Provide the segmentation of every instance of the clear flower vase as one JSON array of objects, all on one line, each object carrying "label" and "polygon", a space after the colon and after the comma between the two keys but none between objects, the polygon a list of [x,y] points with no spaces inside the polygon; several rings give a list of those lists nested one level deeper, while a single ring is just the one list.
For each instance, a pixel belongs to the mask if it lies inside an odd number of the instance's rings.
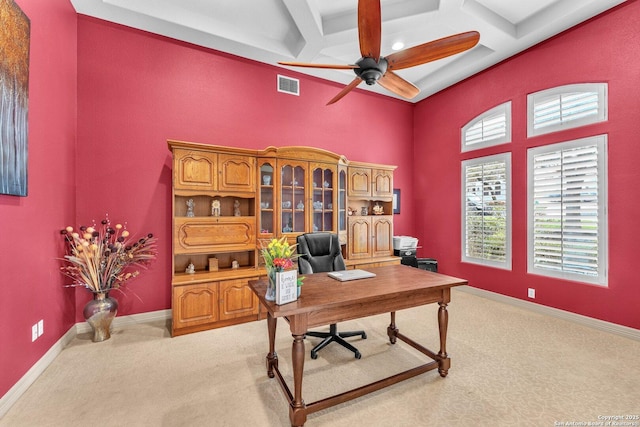
[{"label": "clear flower vase", "polygon": [[268,283],[267,290],[265,295],[265,299],[268,301],[275,301],[276,297],[276,269],[272,269],[268,270]]}]

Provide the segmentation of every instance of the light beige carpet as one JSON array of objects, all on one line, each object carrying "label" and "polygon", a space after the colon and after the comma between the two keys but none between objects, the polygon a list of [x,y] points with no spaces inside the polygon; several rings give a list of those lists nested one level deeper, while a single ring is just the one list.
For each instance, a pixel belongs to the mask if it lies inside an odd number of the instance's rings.
[{"label": "light beige carpet", "polygon": [[[435,370],[356,400],[309,415],[306,426],[556,426],[560,423],[596,423],[606,416],[640,414],[640,342],[454,290],[449,310],[448,352],[452,360],[449,377],[442,379]],[[142,324],[115,330],[110,341],[92,343],[88,334],[79,334],[3,417],[0,426],[233,426],[289,426],[287,403],[276,380],[266,377],[265,358],[268,348],[265,320],[170,339],[165,323]],[[369,339],[349,338],[360,350],[363,358],[357,361],[351,353],[334,343],[320,352],[317,360],[310,359],[308,351],[320,339],[308,337],[302,395],[308,403],[424,363],[425,357],[402,342],[390,346],[386,333],[389,315],[381,315],[339,324],[339,330],[365,329]],[[438,351],[436,305],[397,312],[397,325],[401,332],[431,349]],[[291,337],[285,321],[278,322],[277,345],[281,370],[292,385],[290,370]]]}]

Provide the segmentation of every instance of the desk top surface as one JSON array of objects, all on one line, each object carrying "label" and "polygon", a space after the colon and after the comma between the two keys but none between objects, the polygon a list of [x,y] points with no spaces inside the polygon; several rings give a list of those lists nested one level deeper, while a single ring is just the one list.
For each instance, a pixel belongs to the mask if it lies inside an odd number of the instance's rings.
[{"label": "desk top surface", "polygon": [[418,299],[428,294],[432,294],[458,286],[468,284],[467,280],[428,271],[404,265],[390,265],[381,267],[369,268],[365,270],[375,273],[377,277],[341,282],[330,277],[325,273],[306,274],[300,298],[296,301],[282,305],[277,305],[273,302],[264,299],[268,282],[266,278],[249,282],[250,286],[271,315],[275,317],[291,316],[296,314],[307,313],[343,306],[364,305],[370,305],[383,302],[392,299]]}]

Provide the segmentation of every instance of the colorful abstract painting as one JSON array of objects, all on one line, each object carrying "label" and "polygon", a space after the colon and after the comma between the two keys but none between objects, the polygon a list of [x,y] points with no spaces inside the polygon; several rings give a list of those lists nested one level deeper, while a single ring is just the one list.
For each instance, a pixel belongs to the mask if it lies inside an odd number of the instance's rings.
[{"label": "colorful abstract painting", "polygon": [[29,64],[30,30],[30,20],[13,0],[0,0],[0,194],[27,196],[27,170],[28,110]]}]

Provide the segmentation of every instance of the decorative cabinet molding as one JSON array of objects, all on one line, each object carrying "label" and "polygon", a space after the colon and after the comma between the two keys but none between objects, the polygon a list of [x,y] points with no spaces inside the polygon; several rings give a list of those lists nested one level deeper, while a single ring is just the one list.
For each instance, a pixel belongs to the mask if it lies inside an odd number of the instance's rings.
[{"label": "decorative cabinet molding", "polygon": [[[393,216],[387,214],[391,212],[394,166],[348,161],[345,157],[325,150],[308,147],[268,147],[262,151],[168,140],[168,145],[173,154],[172,222],[173,238],[172,265],[172,335],[177,335],[257,320],[260,314],[258,299],[248,286],[248,282],[265,275],[260,256],[260,241],[286,236],[292,245],[299,234],[317,231],[338,233],[348,264],[368,266],[399,262],[392,255]],[[360,215],[348,216],[353,206]],[[374,205],[378,214],[381,207],[385,215],[374,215]]]}]

